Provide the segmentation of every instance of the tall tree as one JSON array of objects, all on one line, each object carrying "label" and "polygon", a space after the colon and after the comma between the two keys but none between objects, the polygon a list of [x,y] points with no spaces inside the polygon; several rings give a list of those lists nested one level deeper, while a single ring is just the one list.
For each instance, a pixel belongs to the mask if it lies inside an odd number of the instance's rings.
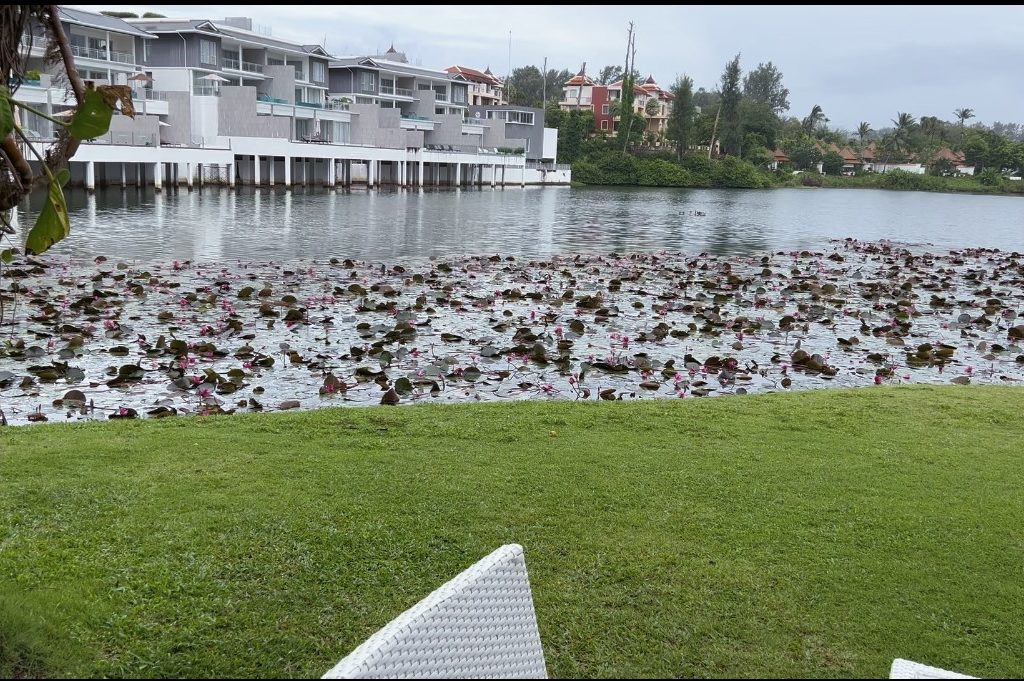
[{"label": "tall tree", "polygon": [[505,88],[510,104],[535,107],[542,106],[544,83],[544,77],[536,66],[530,65],[514,69]]},{"label": "tall tree", "polygon": [[550,68],[545,76],[546,82],[547,102],[542,106],[547,106],[547,103],[553,101],[557,103],[562,97],[564,83],[570,79],[574,74],[567,69],[556,70]]},{"label": "tall tree", "polygon": [[920,123],[920,129],[930,143],[934,141],[937,136],[941,135],[942,125],[938,118],[934,116],[922,116]]},{"label": "tall tree", "polygon": [[904,112],[897,112],[897,119],[891,119],[894,126],[893,140],[896,151],[904,151],[908,148],[909,136],[916,126],[916,120],[912,114]]},{"label": "tall tree", "polygon": [[863,148],[865,139],[872,131],[870,124],[865,121],[863,121],[859,124],[856,135],[857,134],[861,145]]},{"label": "tall tree", "polygon": [[961,143],[963,139],[965,121],[976,116],[972,108],[959,108],[954,110],[954,114],[959,120]]},{"label": "tall tree", "polygon": [[816,104],[812,108],[811,112],[802,122],[802,127],[808,134],[812,134],[821,127],[828,121],[820,105]]},{"label": "tall tree", "polygon": [[741,81],[740,54],[737,54],[734,59],[727,63],[721,78],[721,88],[722,150],[725,154],[739,156],[742,150],[742,125],[740,111],[740,103],[742,96],[740,85]]},{"label": "tall tree", "polygon": [[893,132],[889,135],[883,138],[883,143],[886,148],[885,169],[887,171],[890,158],[894,153],[900,156],[904,156],[909,146],[909,137],[916,124],[915,118],[910,113],[902,112],[897,112],[897,118],[891,120],[894,126]]},{"label": "tall tree", "polygon": [[608,65],[602,68],[597,79],[597,82],[602,85],[608,85],[618,80],[622,76],[622,72],[623,67],[618,65]]},{"label": "tall tree", "polygon": [[695,107],[693,99],[693,80],[684,74],[676,80],[671,89],[673,98],[667,126],[667,138],[676,142],[677,155],[680,159],[692,142],[693,134]]},{"label": "tall tree", "polygon": [[761,63],[754,69],[748,72],[743,81],[743,88],[744,96],[752,101],[769,105],[774,115],[779,115],[788,110],[790,105],[788,99],[789,89],[784,87],[782,82],[783,74],[770,60],[767,64]]}]

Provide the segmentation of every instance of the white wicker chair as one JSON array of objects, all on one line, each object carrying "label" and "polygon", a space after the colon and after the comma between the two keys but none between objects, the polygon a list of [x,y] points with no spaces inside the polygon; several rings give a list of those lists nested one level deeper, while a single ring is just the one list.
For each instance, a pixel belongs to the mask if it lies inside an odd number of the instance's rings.
[{"label": "white wicker chair", "polygon": [[891,679],[973,679],[978,677],[972,677],[903,659],[898,658],[893,661],[889,677]]},{"label": "white wicker chair", "polygon": [[512,544],[503,546],[470,567],[395,619],[359,646],[321,678],[327,679],[361,678],[547,678],[547,674],[522,547]]}]

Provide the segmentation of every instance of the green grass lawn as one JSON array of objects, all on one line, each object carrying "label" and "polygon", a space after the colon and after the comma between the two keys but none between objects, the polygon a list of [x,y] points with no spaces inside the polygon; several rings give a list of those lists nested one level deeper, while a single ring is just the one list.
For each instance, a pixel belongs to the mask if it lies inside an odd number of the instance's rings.
[{"label": "green grass lawn", "polygon": [[1,429],[0,447],[0,673],[103,676],[318,676],[393,617],[502,543],[524,544],[549,671],[554,676],[885,676],[894,656],[981,676],[1024,676],[1024,389],[957,387],[828,391],[718,399],[575,404],[562,402],[322,410],[315,412]]}]

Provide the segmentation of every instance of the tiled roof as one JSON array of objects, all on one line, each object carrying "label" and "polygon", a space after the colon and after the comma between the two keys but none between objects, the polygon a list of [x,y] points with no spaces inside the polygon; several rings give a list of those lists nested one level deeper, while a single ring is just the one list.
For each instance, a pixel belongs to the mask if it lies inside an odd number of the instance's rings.
[{"label": "tiled roof", "polygon": [[447,68],[446,71],[453,74],[460,74],[470,81],[499,86],[502,86],[502,81],[490,74],[467,67],[454,65]]},{"label": "tiled roof", "polygon": [[595,82],[581,71],[563,84],[569,86],[578,85],[595,85]]}]

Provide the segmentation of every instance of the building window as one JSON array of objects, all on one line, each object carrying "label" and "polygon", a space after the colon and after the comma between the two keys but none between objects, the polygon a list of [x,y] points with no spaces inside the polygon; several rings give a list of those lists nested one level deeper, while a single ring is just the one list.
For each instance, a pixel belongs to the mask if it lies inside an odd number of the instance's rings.
[{"label": "building window", "polygon": [[609,104],[606,103],[602,105],[602,114],[607,115],[609,114]]},{"label": "building window", "polygon": [[534,112],[507,110],[488,110],[486,118],[494,120],[502,120],[511,123],[526,125],[534,125]]},{"label": "building window", "polygon": [[376,88],[374,74],[371,72],[361,71],[359,75],[359,91],[366,93],[376,93]]},{"label": "building window", "polygon": [[433,88],[432,87],[429,83],[418,83],[417,88],[420,91],[429,91]]},{"label": "building window", "polygon": [[312,75],[313,81],[318,82],[325,82],[325,65],[321,62],[312,62]]},{"label": "building window", "polygon": [[142,40],[143,50],[143,61],[147,63],[150,61],[150,40]]},{"label": "building window", "polygon": [[285,65],[285,61],[282,59],[268,56],[267,61],[267,65],[278,66]]},{"label": "building window", "polygon": [[601,123],[601,130],[608,130],[608,120],[602,120]]},{"label": "building window", "polygon": [[217,44],[215,41],[200,39],[200,63],[212,65],[217,65]]},{"label": "building window", "polygon": [[444,107],[435,107],[435,114],[438,115],[444,115],[446,111]]},{"label": "building window", "polygon": [[373,104],[374,102],[373,98],[364,97],[360,97],[356,96],[356,104]]}]

